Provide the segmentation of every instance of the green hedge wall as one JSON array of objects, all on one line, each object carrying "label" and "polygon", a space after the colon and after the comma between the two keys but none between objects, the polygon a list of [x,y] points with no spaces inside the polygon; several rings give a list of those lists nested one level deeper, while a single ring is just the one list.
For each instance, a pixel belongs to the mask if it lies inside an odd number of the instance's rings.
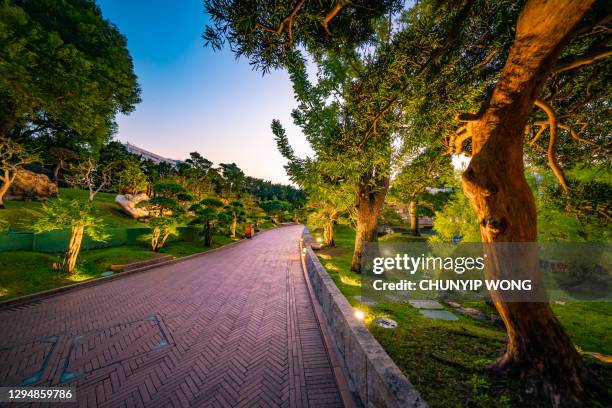
[{"label": "green hedge wall", "polygon": [[[34,233],[22,233],[10,232],[0,235],[0,252],[5,251],[13,251],[18,250],[44,252],[62,252],[66,250],[71,232],[62,230],[63,231],[54,231],[36,234]],[[152,230],[147,227],[138,227],[134,228],[107,228],[106,231],[110,236],[105,242],[94,241],[86,236],[83,241],[82,249],[94,249],[111,247],[125,245],[134,245],[148,242],[148,235]],[[200,241],[199,228],[195,227],[179,227],[177,236],[172,237],[172,240],[195,242]]]}]

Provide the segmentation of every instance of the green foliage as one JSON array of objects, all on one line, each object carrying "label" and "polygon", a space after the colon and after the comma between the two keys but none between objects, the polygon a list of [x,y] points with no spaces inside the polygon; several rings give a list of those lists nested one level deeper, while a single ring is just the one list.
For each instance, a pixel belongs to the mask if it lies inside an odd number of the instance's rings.
[{"label": "green foliage", "polygon": [[31,227],[33,231],[38,233],[57,230],[64,230],[71,229],[75,227],[83,227],[86,235],[96,241],[104,241],[108,238],[108,234],[104,230],[105,225],[93,211],[93,207],[90,203],[77,200],[68,200],[60,198],[50,200],[44,204],[41,209],[38,217],[33,223]]},{"label": "green foliage", "polygon": [[139,101],[140,92],[125,39],[113,24],[102,17],[99,7],[93,2],[77,0],[48,0],[15,2],[7,0],[1,0],[0,8],[0,135],[12,134],[16,137],[29,137],[33,135],[62,133],[97,148],[110,137],[115,127],[114,117],[118,113],[129,113]]},{"label": "green foliage", "polygon": [[267,201],[263,201],[260,205],[263,210],[272,217],[273,217],[276,223],[283,222],[285,214],[293,210],[293,206],[288,202],[280,200],[269,200]]},{"label": "green foliage", "polygon": [[[292,2],[272,0],[243,0],[237,1],[206,0],[203,6],[212,19],[202,35],[207,44],[218,50],[227,42],[237,57],[244,56],[249,59],[249,63],[257,69],[267,72],[286,63],[294,47],[304,47],[313,51],[327,48],[335,49],[340,45],[349,48],[367,43],[375,33],[377,21],[391,12],[399,9],[401,3],[396,0],[359,0],[348,2],[325,1],[315,2],[304,1]],[[335,7],[341,8],[334,14]],[[326,25],[326,16],[330,17]]]},{"label": "green foliage", "polygon": [[535,191],[538,217],[539,241],[560,241],[579,242],[583,241],[602,242],[609,242],[612,238],[612,233],[609,227],[610,219],[612,212],[612,187],[610,171],[607,167],[595,166],[597,167],[585,167],[568,172],[568,185],[570,189],[570,193],[565,193],[556,180],[549,175],[536,177],[532,180],[532,187]]},{"label": "green foliage", "polygon": [[196,215],[189,223],[191,225],[202,225],[203,230],[202,231],[205,246],[211,246],[213,242],[213,236],[219,231],[219,227],[227,220],[226,213],[221,211],[224,206],[223,202],[215,198],[207,198],[193,205],[188,209]]},{"label": "green foliage", "polygon": [[147,186],[147,179],[140,167],[140,163],[135,160],[130,158],[131,159],[124,160],[120,166],[120,169],[115,174],[113,183],[118,192],[125,194],[136,194],[145,190]]},{"label": "green foliage", "polygon": [[429,239],[435,242],[451,242],[459,239],[463,242],[481,242],[480,228],[472,207],[468,199],[458,185],[454,189],[453,198],[446,204],[442,210],[435,212],[435,219],[433,227],[437,234]]}]

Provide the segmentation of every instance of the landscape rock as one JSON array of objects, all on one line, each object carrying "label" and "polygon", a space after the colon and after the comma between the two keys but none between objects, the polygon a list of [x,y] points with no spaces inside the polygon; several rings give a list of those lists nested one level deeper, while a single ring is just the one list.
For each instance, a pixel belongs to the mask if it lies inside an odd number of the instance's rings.
[{"label": "landscape rock", "polygon": [[19,169],[13,182],[4,198],[7,200],[45,200],[51,197],[56,197],[58,193],[58,186],[50,180],[46,175],[35,173],[31,171],[23,169]]},{"label": "landscape rock", "polygon": [[452,313],[448,311],[442,310],[430,310],[422,309],[418,311],[420,312],[420,314],[426,317],[437,320],[443,320],[456,321],[460,319]]},{"label": "landscape rock", "polygon": [[393,329],[397,328],[398,325],[396,321],[392,319],[384,317],[380,317],[382,318],[377,318],[374,322],[376,326],[383,328],[389,329]]},{"label": "landscape rock", "polygon": [[144,201],[150,199],[146,194],[142,193],[143,194],[129,195],[131,194],[119,195],[115,196],[115,202],[121,206],[124,212],[134,218],[139,218],[148,216],[148,211],[144,208],[137,208],[136,206],[139,202]]},{"label": "landscape rock", "polygon": [[443,309],[443,305],[438,302],[434,300],[418,300],[414,299],[416,300],[409,300],[409,302],[414,308],[421,309]]},{"label": "landscape rock", "polygon": [[377,301],[364,297],[357,295],[359,296],[354,296],[354,300],[355,299],[359,302],[365,304],[369,306],[375,306],[379,303]]}]

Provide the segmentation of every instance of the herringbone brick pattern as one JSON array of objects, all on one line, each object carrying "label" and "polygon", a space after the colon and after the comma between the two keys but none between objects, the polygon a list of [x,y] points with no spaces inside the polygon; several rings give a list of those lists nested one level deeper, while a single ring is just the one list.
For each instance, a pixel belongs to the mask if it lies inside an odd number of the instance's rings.
[{"label": "herringbone brick pattern", "polygon": [[303,227],[292,226],[266,232],[249,241],[192,259],[57,296],[10,310],[0,311],[0,386],[45,386],[68,385],[77,387],[79,406],[88,407],[322,407],[342,405],[320,330],[315,317],[300,264],[298,241]]}]

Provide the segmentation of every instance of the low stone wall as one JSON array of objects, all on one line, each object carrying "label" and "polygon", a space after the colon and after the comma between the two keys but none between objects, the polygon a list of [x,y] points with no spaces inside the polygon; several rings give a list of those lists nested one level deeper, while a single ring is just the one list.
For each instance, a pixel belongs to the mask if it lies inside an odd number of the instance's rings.
[{"label": "low stone wall", "polygon": [[304,254],[306,267],[314,294],[321,308],[338,355],[349,379],[352,391],[357,394],[363,406],[380,408],[387,407],[415,407],[424,408],[428,406],[418,393],[361,321],[354,317],[354,309],[339,290],[311,248],[312,237],[306,228],[303,237],[303,247],[307,249]]}]

